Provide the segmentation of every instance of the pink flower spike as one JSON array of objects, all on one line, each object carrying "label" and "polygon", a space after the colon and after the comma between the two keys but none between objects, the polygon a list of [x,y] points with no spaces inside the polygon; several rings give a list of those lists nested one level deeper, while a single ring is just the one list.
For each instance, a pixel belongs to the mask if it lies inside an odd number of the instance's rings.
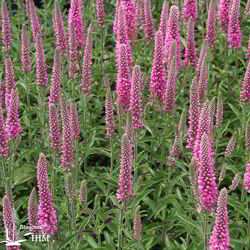
[{"label": "pink flower spike", "polygon": [[186,24],[191,17],[195,24],[196,20],[196,0],[184,0],[184,20]]},{"label": "pink flower spike", "polygon": [[187,66],[189,64],[195,67],[196,65],[196,49],[195,42],[194,25],[194,21],[191,17],[188,21],[188,30],[187,47],[185,51],[185,65]]},{"label": "pink flower spike", "polygon": [[206,37],[207,35],[208,43],[209,47],[214,47],[216,42],[216,12],[217,8],[216,4],[217,4],[216,0],[211,0],[209,7],[208,15],[207,26],[207,32]]},{"label": "pink flower spike", "polygon": [[104,0],[96,0],[96,12],[97,22],[101,28],[102,26],[103,28],[104,22]]},{"label": "pink flower spike", "polygon": [[154,31],[152,21],[152,13],[151,4],[150,0],[144,0],[144,33],[145,37],[152,41],[154,37]]},{"label": "pink flower spike", "polygon": [[12,25],[9,19],[8,9],[7,5],[7,1],[3,1],[2,4],[3,17],[2,24],[3,41],[4,47],[4,51],[6,52],[11,49],[12,45]]},{"label": "pink flower spike", "polygon": [[36,7],[34,3],[34,1],[30,0],[29,1],[30,16],[30,20],[32,27],[32,39],[35,44],[36,40],[37,37],[39,33],[40,35],[40,24],[39,19],[36,12]]},{"label": "pink flower spike", "polygon": [[144,125],[142,121],[141,123],[141,105],[140,94],[141,76],[140,65],[135,65],[133,70],[132,77],[131,96],[130,102],[130,106],[129,110],[131,110],[132,116],[132,124],[133,128],[138,128],[143,126]]},{"label": "pink flower spike", "polygon": [[132,195],[132,145],[129,140],[128,136],[126,133],[122,136],[121,143],[121,152],[120,171],[120,181],[119,185],[120,187],[117,191],[117,192],[116,196],[118,200],[123,201],[128,201]]},{"label": "pink flower spike", "polygon": [[152,81],[152,93],[157,96],[160,100],[161,101],[163,101],[164,87],[165,89],[164,82],[164,71],[163,44],[163,36],[161,31],[156,32],[155,45],[154,56],[152,66],[152,75],[151,73]]},{"label": "pink flower spike", "polygon": [[116,133],[114,129],[116,125],[114,120],[113,111],[113,106],[112,97],[110,89],[108,89],[106,93],[105,106],[105,120],[107,131],[107,136],[111,136],[115,134],[117,134]]},{"label": "pink flower spike", "polygon": [[21,53],[21,58],[22,68],[21,68],[23,72],[30,72],[32,68],[31,66],[32,60],[32,59],[29,55],[29,41],[27,29],[25,25],[23,25],[22,28],[21,38],[21,42],[20,47],[21,45],[21,50],[20,55]]},{"label": "pink flower spike", "polygon": [[249,60],[247,69],[246,70],[244,77],[244,79],[241,93],[240,94],[241,101],[244,103],[249,103],[250,101],[250,60]]},{"label": "pink flower spike", "polygon": [[221,31],[224,31],[222,32],[227,33],[228,29],[229,17],[229,9],[230,1],[228,0],[220,0],[220,27]]},{"label": "pink flower spike", "polygon": [[246,191],[250,193],[250,161],[246,166],[246,168],[244,176],[244,187]]},{"label": "pink flower spike", "polygon": [[52,194],[49,188],[48,181],[48,165],[46,161],[45,156],[42,152],[39,157],[39,158],[37,166],[37,180],[39,191],[40,200],[39,217],[39,223],[42,227],[42,232],[45,234],[51,235],[55,233],[57,229],[56,212],[55,208],[53,208],[52,203]]},{"label": "pink flower spike", "polygon": [[168,15],[169,9],[168,0],[164,0],[162,11],[161,13],[160,26],[159,30],[162,32],[163,38],[163,43],[165,40],[167,30],[168,20]]},{"label": "pink flower spike", "polygon": [[0,107],[0,158],[7,158],[8,156],[8,131],[6,130],[4,118],[3,113],[2,107]]},{"label": "pink flower spike", "polygon": [[200,154],[199,165],[200,163],[199,172],[199,181],[198,181],[200,189],[200,202],[203,208],[204,209],[208,211],[212,211],[212,207],[216,202],[216,186],[215,175],[213,170],[210,145],[208,136],[205,132],[201,137],[200,150]]},{"label": "pink flower spike", "polygon": [[240,21],[240,0],[233,0],[232,3],[232,5],[230,11],[228,29],[228,39],[229,47],[232,48],[240,48],[241,46],[241,40]]},{"label": "pink flower spike", "polygon": [[52,75],[52,85],[50,90],[49,103],[52,103],[56,105],[60,103],[60,76],[61,72],[60,53],[59,49],[56,49],[55,52],[54,57],[54,61]]},{"label": "pink flower spike", "polygon": [[227,210],[228,202],[228,193],[226,188],[223,188],[220,192],[220,194],[218,200],[216,214],[216,220],[214,228],[213,226],[212,236],[210,240],[210,242],[211,250],[228,250],[229,248],[229,243],[228,222],[228,208]]},{"label": "pink flower spike", "polygon": [[47,65],[45,64],[44,47],[42,38],[40,34],[37,34],[36,41],[36,78],[37,86],[40,86],[46,88],[48,87],[48,80]]}]

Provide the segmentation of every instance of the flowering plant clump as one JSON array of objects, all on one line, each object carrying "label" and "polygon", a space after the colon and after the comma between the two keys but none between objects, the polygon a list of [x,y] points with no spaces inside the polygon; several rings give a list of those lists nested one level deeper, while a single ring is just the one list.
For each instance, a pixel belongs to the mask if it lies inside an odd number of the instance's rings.
[{"label": "flowering plant clump", "polygon": [[222,250],[249,248],[250,230],[250,214],[249,205],[250,183],[250,49],[249,29],[250,0],[244,2],[239,0],[182,1],[172,0],[92,0],[32,0],[16,1],[0,0],[0,100],[0,186],[1,194],[0,249],[80,249],[158,249],[189,249]]}]

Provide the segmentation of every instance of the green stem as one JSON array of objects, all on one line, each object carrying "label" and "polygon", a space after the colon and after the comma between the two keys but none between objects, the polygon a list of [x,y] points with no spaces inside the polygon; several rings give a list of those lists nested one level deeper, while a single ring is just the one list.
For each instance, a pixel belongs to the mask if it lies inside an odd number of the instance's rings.
[{"label": "green stem", "polygon": [[118,250],[122,250],[122,244],[123,236],[122,238],[123,224],[123,220],[125,209],[126,203],[124,202],[122,202],[122,205],[120,215],[120,219],[118,227]]},{"label": "green stem", "polygon": [[205,211],[204,218],[204,250],[208,250],[208,213],[209,212]]}]

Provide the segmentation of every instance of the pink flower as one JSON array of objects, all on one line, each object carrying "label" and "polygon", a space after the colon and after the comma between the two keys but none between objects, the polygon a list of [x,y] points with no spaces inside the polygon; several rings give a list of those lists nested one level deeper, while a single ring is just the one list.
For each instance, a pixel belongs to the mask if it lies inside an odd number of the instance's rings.
[{"label": "pink flower", "polygon": [[229,248],[229,244],[228,223],[228,212],[227,208],[228,198],[228,193],[226,188],[223,188],[220,192],[220,194],[218,200],[216,214],[216,222],[214,228],[213,226],[212,236],[210,240],[211,250],[228,250]]},{"label": "pink flower", "polygon": [[83,0],[81,3],[80,0],[71,0],[71,4],[70,6],[68,19],[69,23],[73,23],[75,27],[76,34],[76,38],[77,44],[80,48],[84,48],[84,29],[83,16],[82,18],[83,12],[82,10],[83,6]]},{"label": "pink flower", "polygon": [[96,0],[96,11],[97,23],[101,26],[99,27],[103,27],[104,23],[104,0]]},{"label": "pink flower", "polygon": [[28,33],[25,25],[22,26],[21,41],[21,53],[20,51],[21,56],[22,70],[23,72],[27,72],[31,71],[32,67],[31,68],[32,59],[29,55],[29,44]]},{"label": "pink flower", "polygon": [[177,6],[173,5],[172,5],[170,9],[170,11],[168,23],[168,27],[166,36],[165,41],[165,61],[169,63],[169,66],[172,59],[172,52],[171,54],[173,40],[176,40],[176,58],[177,72],[179,72],[180,68],[180,29],[179,14],[179,10]]},{"label": "pink flower", "polygon": [[40,34],[40,22],[36,12],[36,8],[34,3],[35,2],[30,0],[29,3],[30,16],[30,20],[32,27],[32,38],[33,42],[37,42],[36,41],[37,36]]},{"label": "pink flower", "polygon": [[132,77],[131,95],[130,102],[130,106],[129,110],[131,110],[132,116],[132,124],[133,128],[138,128],[143,126],[144,125],[142,121],[141,123],[141,106],[140,93],[141,77],[141,73],[139,65],[135,65],[133,70]]},{"label": "pink flower", "polygon": [[154,36],[154,31],[152,21],[152,10],[150,0],[144,0],[144,33],[145,37],[149,39],[149,40],[153,40]]},{"label": "pink flower", "polygon": [[64,100],[61,99],[61,106],[60,104],[61,111],[61,115],[63,122],[63,133],[62,140],[63,142],[61,160],[61,166],[65,167],[64,168],[64,171],[67,172],[71,171],[72,165],[72,160],[73,150],[72,146],[73,140],[73,136],[72,125],[70,121],[70,116],[68,107]]},{"label": "pink flower", "polygon": [[163,36],[161,31],[156,32],[155,45],[154,56],[152,66],[152,75],[151,73],[152,81],[152,93],[157,96],[158,96],[161,102],[164,94],[165,85],[164,87],[164,64],[163,59],[164,61],[163,54]]},{"label": "pink flower", "polygon": [[240,99],[241,97],[242,102],[247,103],[249,103],[250,101],[250,60],[249,60],[247,69],[246,70],[244,77],[243,86],[242,86],[243,88],[240,94]]},{"label": "pink flower", "polygon": [[208,67],[207,56],[206,54],[203,58],[202,65],[201,63],[200,73],[199,84],[198,90],[199,102],[202,103],[203,103],[205,95],[207,91],[208,87]]},{"label": "pink flower", "polygon": [[194,25],[194,21],[191,17],[188,21],[188,34],[187,43],[187,47],[185,51],[185,65],[188,66],[186,65],[190,64],[195,67],[196,65],[196,51],[195,42]]},{"label": "pink flower", "polygon": [[190,17],[193,19],[193,20],[195,24],[196,16],[196,0],[184,0],[184,21],[187,23]]},{"label": "pink flower", "polygon": [[226,34],[228,30],[229,16],[229,9],[230,1],[228,0],[220,0],[220,27],[221,31],[225,32]]},{"label": "pink flower", "polygon": [[49,103],[58,104],[59,104],[60,100],[60,74],[61,68],[60,57],[60,53],[59,49],[56,49],[55,51],[54,58],[54,62],[52,74],[52,85],[50,90]]},{"label": "pink flower", "polygon": [[40,34],[37,34],[36,41],[36,78],[37,86],[40,86],[46,88],[48,87],[48,79],[47,66],[45,63],[44,48],[43,41]]},{"label": "pink flower", "polygon": [[189,149],[193,149],[195,143],[195,139],[197,134],[198,129],[199,117],[200,110],[199,109],[198,89],[198,86],[196,80],[194,79],[191,86],[190,91],[190,99],[189,114],[189,118],[188,139],[188,143],[187,148]]},{"label": "pink flower", "polygon": [[[6,236],[6,240],[10,239],[13,243],[14,242],[17,240],[18,240],[16,230],[16,218],[12,211],[13,209],[10,201],[7,195],[5,195],[3,199],[3,218],[5,230]],[[20,250],[20,246],[8,246],[7,249],[10,250]]]},{"label": "pink flower", "polygon": [[5,106],[8,107],[11,95],[11,93],[12,89],[16,87],[16,83],[14,71],[13,70],[12,61],[10,57],[5,57],[4,61],[5,71],[5,85],[6,89],[5,98]]},{"label": "pink flower", "polygon": [[121,112],[126,112],[129,106],[130,102],[130,101],[131,81],[129,75],[128,63],[127,58],[127,46],[124,44],[120,44],[120,51],[118,71],[118,80],[116,88],[118,96],[119,104],[120,104],[122,109]]},{"label": "pink flower", "polygon": [[206,37],[203,42],[199,57],[196,69],[196,78],[198,82],[200,78],[200,73],[202,65],[203,60],[206,55],[207,55],[208,51],[208,41]]},{"label": "pink flower", "polygon": [[120,187],[117,191],[117,192],[116,196],[118,200],[124,201],[128,201],[132,195],[132,145],[129,140],[128,136],[126,133],[122,136],[121,143],[121,152],[120,171],[120,181],[119,185]]},{"label": "pink flower", "polygon": [[240,21],[240,0],[233,0],[232,5],[230,11],[228,29],[228,39],[229,47],[232,48],[240,48],[241,44],[241,40]]},{"label": "pink flower", "polygon": [[19,97],[17,93],[15,88],[12,89],[12,90],[8,108],[7,124],[8,138],[11,139],[18,137],[20,134],[21,129],[20,128],[20,117],[19,119],[20,102]]},{"label": "pink flower", "polygon": [[160,25],[159,29],[162,33],[163,39],[163,43],[165,40],[167,30],[168,20],[168,14],[169,8],[168,1],[166,0],[164,0],[163,6],[161,14]]},{"label": "pink flower", "polygon": [[249,162],[246,167],[246,170],[244,176],[244,186],[245,190],[249,192],[250,194],[250,162]]},{"label": "pink flower", "polygon": [[49,106],[49,112],[48,116],[49,120],[49,129],[51,141],[51,145],[53,149],[61,148],[60,147],[60,126],[59,121],[57,115],[56,106],[52,103],[50,103]]},{"label": "pink flower", "polygon": [[173,113],[175,109],[176,95],[176,58],[175,55],[172,59],[172,60],[168,76],[167,77],[166,87],[165,92],[163,97],[164,107],[164,111],[170,113],[168,114],[172,114]]},{"label": "pink flower", "polygon": [[54,15],[55,13],[55,25],[56,41],[56,45],[60,50],[62,53],[67,51],[66,50],[67,46],[64,31],[64,27],[63,18],[60,9],[59,1],[56,1],[55,4]]},{"label": "pink flower", "polygon": [[77,65],[77,48],[76,37],[75,28],[73,24],[71,23],[69,23],[69,28],[68,26],[69,32],[68,30],[69,37],[68,41],[69,45],[69,55],[68,72],[68,77],[73,79],[76,77]]},{"label": "pink flower", "polygon": [[0,107],[0,158],[7,158],[8,156],[8,131],[6,130],[4,118],[3,113],[2,107]]},{"label": "pink flower", "polygon": [[105,120],[107,131],[107,136],[111,136],[115,134],[116,133],[114,129],[116,125],[114,120],[113,111],[113,107],[112,96],[110,90],[108,89],[106,93],[105,106]]},{"label": "pink flower", "polygon": [[28,204],[28,222],[30,229],[31,227],[30,231],[34,233],[38,233],[39,230],[33,227],[39,226],[38,219],[38,208],[37,203],[36,190],[37,189],[33,188],[31,193],[29,197]]},{"label": "pink flower", "polygon": [[209,147],[209,141],[208,134],[204,133],[201,138],[200,148],[199,171],[199,181],[198,181],[200,189],[200,202],[202,206],[205,210],[212,211],[212,208],[216,201],[216,188],[215,175],[213,169],[211,156],[210,152],[211,150]]},{"label": "pink flower", "polygon": [[39,217],[39,223],[42,227],[42,231],[44,234],[48,234],[50,235],[55,233],[57,229],[56,212],[55,208],[52,207],[52,194],[49,188],[48,181],[48,165],[46,161],[45,156],[43,153],[41,153],[38,161],[37,168],[37,180],[39,191],[40,200]]},{"label": "pink flower", "polygon": [[2,26],[3,37],[4,51],[7,52],[10,48],[11,50],[12,44],[12,25],[10,21],[9,20],[8,9],[7,5],[7,1],[3,1],[2,7],[3,9],[3,15]]},{"label": "pink flower", "polygon": [[214,47],[216,42],[216,10],[217,12],[216,0],[211,0],[209,7],[208,15],[207,26],[207,32],[206,37],[207,35],[208,43],[209,47]]},{"label": "pink flower", "polygon": [[83,73],[80,87],[82,92],[84,92],[85,95],[89,95],[91,91],[92,77],[92,24],[90,24],[88,30],[86,44],[84,54],[83,69]]}]

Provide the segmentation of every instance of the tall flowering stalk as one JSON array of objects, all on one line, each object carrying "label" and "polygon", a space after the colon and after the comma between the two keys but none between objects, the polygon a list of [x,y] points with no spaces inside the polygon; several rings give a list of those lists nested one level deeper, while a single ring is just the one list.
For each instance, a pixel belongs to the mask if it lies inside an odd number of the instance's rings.
[{"label": "tall flowering stalk", "polygon": [[200,78],[200,73],[202,65],[203,60],[204,58],[208,53],[208,40],[205,38],[203,42],[199,57],[196,69],[196,78],[198,82]]},{"label": "tall flowering stalk", "polygon": [[133,128],[138,128],[143,126],[143,122],[141,120],[141,101],[140,94],[141,76],[140,65],[135,65],[133,69],[132,78],[131,95],[130,102],[130,106],[129,110],[131,110],[132,116],[132,124]]},{"label": "tall flowering stalk", "polygon": [[175,55],[172,59],[172,60],[169,73],[167,78],[166,87],[163,99],[164,105],[164,111],[170,114],[174,113],[175,112],[176,92],[176,82],[177,70],[176,59]]},{"label": "tall flowering stalk", "polygon": [[179,159],[180,155],[180,133],[177,127],[176,132],[175,139],[173,144],[172,147],[170,154],[169,152],[168,162],[168,166],[173,167],[176,165],[176,160]]},{"label": "tall flowering stalk", "polygon": [[165,84],[164,79],[164,66],[163,47],[163,35],[161,31],[159,30],[156,34],[155,42],[155,46],[154,55],[152,66],[152,75],[151,73],[152,81],[152,94],[156,95],[159,99],[161,101],[163,101],[163,96],[165,87],[164,84]]},{"label": "tall flowering stalk", "polygon": [[233,0],[232,5],[230,11],[229,17],[228,32],[228,39],[229,47],[232,48],[240,48],[241,44],[241,40],[240,21],[240,0]]},{"label": "tall flowering stalk", "polygon": [[61,74],[60,53],[59,49],[56,49],[54,55],[54,61],[52,75],[52,85],[50,90],[49,103],[52,103],[56,105],[60,103],[60,82]]},{"label": "tall flowering stalk", "polygon": [[5,88],[6,86],[5,93],[5,106],[8,107],[11,95],[11,93],[12,89],[16,87],[16,83],[15,76],[13,69],[12,61],[10,57],[5,57],[4,61],[5,71]]},{"label": "tall flowering stalk", "polygon": [[72,147],[73,139],[72,125],[70,121],[70,116],[68,107],[65,101],[61,99],[61,103],[60,105],[61,111],[61,115],[63,122],[63,129],[62,144],[63,142],[62,149],[61,162],[61,166],[63,166],[65,172],[67,172],[71,171],[72,165],[72,159],[73,151]]},{"label": "tall flowering stalk", "polygon": [[116,40],[116,53],[117,67],[119,72],[119,68],[120,46],[121,44],[125,44],[127,49],[127,58],[128,64],[131,69],[132,65],[132,48],[130,44],[129,45],[128,28],[126,18],[125,6],[122,3],[119,8],[118,14],[119,20],[117,25]]},{"label": "tall flowering stalk", "polygon": [[195,42],[194,25],[194,20],[191,18],[189,18],[188,23],[188,34],[187,43],[187,47],[185,51],[185,65],[187,66],[189,64],[195,67],[196,65],[196,51]]},{"label": "tall flowering stalk", "polygon": [[56,107],[53,103],[50,103],[49,106],[49,112],[48,116],[49,120],[49,132],[51,141],[51,145],[54,150],[60,148],[60,126],[57,114]]},{"label": "tall flowering stalk", "polygon": [[208,61],[207,56],[204,56],[200,70],[199,86],[198,90],[199,102],[202,103],[203,103],[205,95],[206,95],[208,87]]},{"label": "tall flowering stalk", "polygon": [[215,225],[212,232],[212,236],[210,240],[210,244],[211,250],[218,250],[222,249],[227,250],[229,249],[229,243],[228,222],[228,211],[227,207],[228,199],[228,192],[226,188],[223,188],[220,192],[220,194],[218,200],[216,214],[216,220]]},{"label": "tall flowering stalk", "polygon": [[56,44],[57,48],[59,48],[62,53],[65,52],[66,52],[67,45],[66,43],[66,39],[64,31],[64,27],[63,18],[60,9],[59,1],[57,1],[56,0],[54,9],[55,21],[55,26],[56,40]]},{"label": "tall flowering stalk", "polygon": [[15,88],[12,89],[12,90],[8,108],[7,124],[8,136],[9,139],[13,139],[19,136],[20,134],[21,129],[20,128],[20,116],[19,118],[20,102],[19,97]]},{"label": "tall flowering stalk", "polygon": [[[6,239],[11,241],[14,242],[18,240],[16,229],[16,219],[14,214],[13,213],[13,209],[11,205],[11,203],[7,195],[5,195],[3,199],[3,218],[6,236]],[[7,249],[10,250],[20,250],[20,246],[7,246]]]},{"label": "tall flowering stalk", "polygon": [[77,107],[75,103],[70,103],[70,120],[72,128],[73,135],[73,139],[79,139],[80,137],[80,122],[77,111]]},{"label": "tall flowering stalk", "polygon": [[44,47],[42,38],[40,34],[37,34],[36,41],[36,78],[37,86],[40,86],[46,88],[48,87],[48,80],[47,65],[45,64]]},{"label": "tall flowering stalk", "polygon": [[129,74],[129,69],[127,57],[127,46],[124,44],[120,44],[120,53],[119,57],[118,74],[118,81],[116,87],[118,99],[118,101],[120,105],[120,113],[125,112],[128,110],[130,103],[130,102],[131,80]]},{"label": "tall flowering stalk", "polygon": [[250,60],[249,60],[247,69],[246,70],[244,77],[243,86],[241,87],[243,87],[241,92],[240,95],[242,102],[247,103],[249,103],[250,101]]},{"label": "tall flowering stalk", "polygon": [[108,89],[106,93],[105,106],[105,120],[107,131],[107,136],[111,136],[115,134],[116,133],[114,129],[116,124],[115,123],[113,113],[113,106],[112,97],[110,89]]},{"label": "tall flowering stalk", "polygon": [[167,30],[168,20],[168,15],[169,9],[168,0],[164,0],[163,6],[162,9],[160,21],[160,25],[159,29],[162,33],[163,39],[163,43],[165,40]]},{"label": "tall flowering stalk", "polygon": [[45,156],[42,152],[39,157],[38,163],[37,166],[37,182],[39,190],[40,203],[39,212],[39,223],[42,227],[42,231],[44,234],[48,234],[50,235],[55,233],[57,229],[56,220],[56,211],[54,207],[53,209],[52,202],[52,193],[49,188],[48,179],[48,165]]},{"label": "tall flowering stalk", "polygon": [[154,36],[154,32],[152,20],[152,11],[151,4],[150,0],[144,0],[144,33],[145,37],[149,39],[149,40],[153,40]]},{"label": "tall flowering stalk", "polygon": [[31,193],[29,197],[28,204],[28,221],[29,227],[31,232],[36,233],[38,233],[39,230],[35,227],[38,227],[38,210],[37,199],[36,190],[37,189],[33,188]]},{"label": "tall flowering stalk", "polygon": [[82,18],[83,12],[82,10],[83,6],[83,2],[80,0],[71,0],[71,4],[70,5],[68,21],[69,21],[69,27],[71,22],[72,23],[73,23],[76,33],[76,39],[78,47],[83,48],[84,48],[84,29],[83,16]]},{"label": "tall flowering stalk", "polygon": [[2,19],[3,17],[2,24],[3,37],[4,51],[6,52],[11,49],[12,45],[12,30],[11,25],[12,25],[9,19],[8,9],[7,5],[7,1],[3,1],[2,4]]},{"label": "tall flowering stalk", "polygon": [[208,43],[209,47],[214,47],[216,42],[216,17],[217,5],[216,0],[211,0],[209,7],[208,15],[207,26],[207,35]]},{"label": "tall flowering stalk", "polygon": [[96,0],[96,13],[97,21],[100,27],[103,27],[104,23],[104,0]]},{"label": "tall flowering stalk", "polygon": [[191,17],[195,24],[196,18],[196,0],[184,0],[184,20],[187,24],[188,22],[188,21]]},{"label": "tall flowering stalk", "polygon": [[210,152],[211,150],[209,147],[209,141],[208,134],[204,133],[201,138],[200,148],[199,171],[199,176],[200,198],[200,202],[203,208],[204,209],[208,211],[212,211],[212,208],[216,201],[216,186],[215,175],[213,169],[211,156]]},{"label": "tall flowering stalk", "polygon": [[246,166],[246,168],[244,176],[244,187],[246,191],[250,193],[250,161]]},{"label": "tall flowering stalk", "polygon": [[29,41],[27,29],[25,25],[22,26],[21,39],[21,45],[20,43],[21,49],[21,53],[20,51],[21,57],[21,62],[22,66],[21,68],[23,72],[30,72],[32,68],[31,66],[32,60],[30,56],[29,55]]},{"label": "tall flowering stalk", "polygon": [[92,75],[92,24],[90,24],[88,30],[86,44],[84,54],[83,69],[82,82],[80,88],[81,86],[81,90],[85,95],[89,95],[91,91]]},{"label": "tall flowering stalk", "polygon": [[40,22],[36,12],[36,8],[34,2],[35,1],[29,0],[29,4],[30,20],[32,28],[32,40],[35,44],[37,36],[39,33],[40,35]]},{"label": "tall flowering stalk", "polygon": [[172,53],[171,53],[173,41],[175,40],[176,42],[176,58],[177,72],[179,72],[180,68],[180,24],[179,19],[180,21],[179,14],[179,10],[177,6],[176,5],[172,5],[170,9],[170,11],[168,23],[168,27],[166,36],[165,41],[165,62],[167,62],[170,66],[170,63],[172,59]]},{"label": "tall flowering stalk", "polygon": [[69,25],[68,30],[69,28],[68,36],[69,36],[68,40],[69,46],[68,44],[69,50],[69,55],[68,72],[68,77],[73,79],[76,77],[77,65],[77,48],[76,35],[75,28],[73,24],[74,23],[69,23]]},{"label": "tall flowering stalk", "polygon": [[245,147],[246,151],[249,151],[250,153],[250,117],[246,123],[245,130],[245,135],[244,133],[245,139]]},{"label": "tall flowering stalk", "polygon": [[142,241],[141,240],[141,223],[140,210],[140,206],[137,206],[134,212],[133,221],[133,238],[138,242]]},{"label": "tall flowering stalk", "polygon": [[0,105],[0,158],[7,158],[8,156],[8,132],[6,128],[4,119],[2,107]]},{"label": "tall flowering stalk", "polygon": [[216,117],[216,126],[218,129],[221,125],[223,121],[223,98],[221,92],[218,93],[217,102]]},{"label": "tall flowering stalk", "polygon": [[126,21],[127,26],[128,38],[130,41],[135,39],[136,31],[136,6],[134,1],[132,0],[121,0],[121,4],[125,5],[124,6]]},{"label": "tall flowering stalk", "polygon": [[190,99],[189,114],[189,118],[188,125],[189,123],[188,134],[188,143],[187,148],[189,149],[193,149],[195,144],[195,141],[197,133],[198,128],[200,108],[199,107],[198,90],[198,85],[196,80],[194,79],[191,86],[190,91]]},{"label": "tall flowering stalk", "polygon": [[120,177],[119,188],[117,191],[116,196],[118,200],[123,201],[128,201],[132,195],[132,145],[129,140],[128,136],[126,133],[122,136],[121,143],[121,152],[120,171]]},{"label": "tall flowering stalk", "polygon": [[221,31],[223,31],[225,33],[229,32],[228,31],[229,15],[229,9],[230,1],[228,0],[220,0],[220,10],[219,8],[220,14],[220,27]]}]

